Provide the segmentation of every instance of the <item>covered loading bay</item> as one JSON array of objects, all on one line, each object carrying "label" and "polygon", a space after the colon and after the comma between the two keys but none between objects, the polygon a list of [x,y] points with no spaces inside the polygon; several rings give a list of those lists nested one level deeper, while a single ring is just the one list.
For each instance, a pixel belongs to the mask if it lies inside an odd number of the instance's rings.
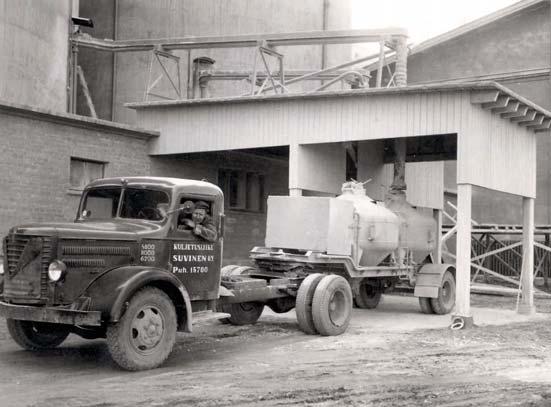
[{"label": "covered loading bay", "polygon": [[[157,156],[204,152],[289,146],[289,193],[293,195],[308,194],[337,194],[346,176],[346,143],[357,142],[356,161],[359,179],[373,178],[367,186],[367,194],[381,200],[387,172],[384,168],[384,140],[428,136],[457,137],[457,183],[458,201],[456,250],[457,282],[456,315],[470,320],[471,221],[472,187],[476,186],[519,196],[523,201],[523,227],[522,298],[519,313],[534,313],[533,294],[534,199],[536,195],[536,137],[540,132],[547,136],[551,123],[550,113],[493,81],[447,85],[327,92],[304,95],[284,95],[138,103],[126,105],[137,110],[139,126],[160,131],[161,136],[153,142],[151,154]],[[438,216],[443,206],[443,166],[441,161],[411,163],[406,167],[407,195],[409,202],[416,206],[435,209]]]}]

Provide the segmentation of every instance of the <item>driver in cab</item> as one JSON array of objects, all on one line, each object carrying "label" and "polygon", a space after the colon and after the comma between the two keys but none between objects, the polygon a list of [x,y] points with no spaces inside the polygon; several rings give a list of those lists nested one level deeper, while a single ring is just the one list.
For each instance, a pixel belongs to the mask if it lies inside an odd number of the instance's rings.
[{"label": "driver in cab", "polygon": [[217,231],[212,219],[208,214],[209,206],[205,201],[197,201],[194,205],[190,218],[184,218],[182,223],[184,227],[192,230],[195,235],[199,236],[208,241],[215,242],[217,238]]}]

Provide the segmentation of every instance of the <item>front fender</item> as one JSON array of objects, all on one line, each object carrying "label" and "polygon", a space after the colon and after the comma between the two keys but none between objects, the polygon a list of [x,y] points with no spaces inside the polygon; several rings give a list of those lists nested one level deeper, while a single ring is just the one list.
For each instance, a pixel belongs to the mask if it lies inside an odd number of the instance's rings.
[{"label": "front fender", "polygon": [[192,311],[190,297],[185,287],[180,280],[165,270],[151,267],[135,266],[125,266],[108,271],[96,279],[87,289],[85,296],[91,298],[90,309],[100,311],[105,320],[112,322],[118,322],[126,310],[126,304],[137,291],[146,286],[154,286],[164,291],[171,299],[175,305],[178,321],[178,329],[191,332],[192,326]]},{"label": "front fender", "polygon": [[426,264],[421,267],[416,276],[414,295],[415,297],[438,298],[439,290],[442,284],[442,280],[445,272],[449,270],[455,278],[455,267],[450,264]]}]

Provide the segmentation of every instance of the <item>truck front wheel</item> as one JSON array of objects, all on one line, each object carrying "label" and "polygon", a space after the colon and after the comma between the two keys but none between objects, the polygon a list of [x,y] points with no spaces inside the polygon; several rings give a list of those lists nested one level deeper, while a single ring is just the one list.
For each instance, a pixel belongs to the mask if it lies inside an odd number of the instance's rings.
[{"label": "truck front wheel", "polygon": [[57,347],[66,339],[69,334],[69,330],[66,326],[48,323],[7,319],[7,325],[10,335],[16,343],[24,349],[34,351],[49,349]]},{"label": "truck front wheel", "polygon": [[136,293],[131,299],[125,313],[118,322],[108,326],[106,337],[109,351],[114,361],[123,369],[133,371],[151,369],[159,366],[167,359],[171,352],[176,339],[177,321],[174,305],[166,293],[157,288],[147,287]]}]

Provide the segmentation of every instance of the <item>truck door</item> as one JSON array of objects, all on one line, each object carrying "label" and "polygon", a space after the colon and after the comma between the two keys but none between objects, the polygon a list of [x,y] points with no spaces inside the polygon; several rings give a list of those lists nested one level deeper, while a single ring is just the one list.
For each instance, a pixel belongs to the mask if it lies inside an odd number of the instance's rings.
[{"label": "truck door", "polygon": [[184,208],[173,220],[169,264],[169,270],[183,282],[192,300],[208,300],[217,298],[219,289],[222,240],[218,234],[220,218],[217,212],[215,203],[211,200],[196,197],[192,198],[183,196],[179,198],[179,205]]}]

